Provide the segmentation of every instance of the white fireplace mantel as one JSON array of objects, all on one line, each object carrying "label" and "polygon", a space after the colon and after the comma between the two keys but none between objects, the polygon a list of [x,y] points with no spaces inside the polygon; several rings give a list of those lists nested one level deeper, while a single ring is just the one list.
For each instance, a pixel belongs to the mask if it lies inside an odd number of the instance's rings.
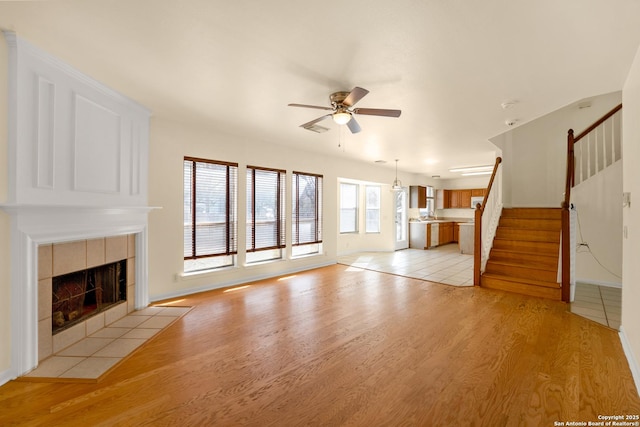
[{"label": "white fireplace mantel", "polygon": [[124,208],[61,206],[34,206],[0,205],[0,208],[11,214],[11,294],[12,376],[16,377],[25,374],[38,365],[38,245],[131,234],[136,234],[135,309],[144,308],[149,304],[147,230],[148,214],[154,207],[128,207]]}]

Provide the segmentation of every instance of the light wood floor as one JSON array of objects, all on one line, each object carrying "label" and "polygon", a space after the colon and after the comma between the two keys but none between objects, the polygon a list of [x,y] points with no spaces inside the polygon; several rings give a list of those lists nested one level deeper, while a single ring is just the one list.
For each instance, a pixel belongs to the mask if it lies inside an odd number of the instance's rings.
[{"label": "light wood floor", "polygon": [[266,280],[231,292],[213,291],[188,297],[176,304],[196,307],[126,360],[98,384],[65,384],[10,382],[0,388],[0,425],[106,425],[194,426],[205,425],[295,426],[300,425],[342,426],[421,425],[552,426],[555,421],[597,421],[597,415],[640,414],[639,400],[616,331],[568,312],[564,303],[476,288],[460,288],[337,265],[278,280]]}]

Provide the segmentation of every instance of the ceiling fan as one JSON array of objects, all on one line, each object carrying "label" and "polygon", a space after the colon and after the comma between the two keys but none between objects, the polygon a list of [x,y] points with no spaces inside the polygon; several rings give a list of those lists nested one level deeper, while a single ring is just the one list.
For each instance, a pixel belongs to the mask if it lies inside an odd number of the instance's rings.
[{"label": "ceiling fan", "polygon": [[300,125],[300,127],[317,132],[319,131],[317,123],[330,117],[338,124],[342,125],[346,124],[352,134],[362,131],[353,114],[393,117],[399,117],[402,110],[363,108],[353,108],[356,103],[369,93],[369,91],[360,87],[356,87],[350,92],[341,91],[330,94],[330,101],[331,107],[318,106],[312,105],[291,103],[287,106],[319,109],[326,110],[331,112],[314,120]]}]

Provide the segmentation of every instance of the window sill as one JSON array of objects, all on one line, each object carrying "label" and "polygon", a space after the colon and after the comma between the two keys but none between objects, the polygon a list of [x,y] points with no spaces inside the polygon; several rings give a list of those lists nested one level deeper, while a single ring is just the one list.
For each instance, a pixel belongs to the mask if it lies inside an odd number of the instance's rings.
[{"label": "window sill", "polygon": [[177,273],[176,275],[176,279],[181,281],[193,279],[222,272],[226,272],[234,270],[238,268],[235,264],[234,266],[229,266],[207,269],[199,270]]}]

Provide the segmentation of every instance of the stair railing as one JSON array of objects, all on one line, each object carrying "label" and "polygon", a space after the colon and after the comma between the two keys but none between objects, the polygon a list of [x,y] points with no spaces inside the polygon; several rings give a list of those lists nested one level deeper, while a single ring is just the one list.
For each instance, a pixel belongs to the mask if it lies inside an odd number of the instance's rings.
[{"label": "stair railing", "polygon": [[494,166],[493,170],[482,204],[477,204],[475,208],[474,239],[474,286],[480,286],[480,277],[485,268],[499,221],[502,209],[502,169],[499,167],[502,161],[502,157],[497,157]]},{"label": "stair railing", "polygon": [[[570,245],[571,239],[570,215],[571,199],[571,190],[576,184],[576,157],[578,161],[579,167],[578,184],[621,158],[620,114],[615,114],[622,109],[622,104],[619,104],[577,136],[574,136],[574,129],[569,129],[567,139],[567,161],[566,180],[564,198],[562,202],[561,255],[560,261],[561,267],[561,293],[563,302],[570,302],[571,270],[571,249]],[[577,146],[577,143],[584,139],[583,143]],[[578,152],[576,156],[576,147]]]}]

